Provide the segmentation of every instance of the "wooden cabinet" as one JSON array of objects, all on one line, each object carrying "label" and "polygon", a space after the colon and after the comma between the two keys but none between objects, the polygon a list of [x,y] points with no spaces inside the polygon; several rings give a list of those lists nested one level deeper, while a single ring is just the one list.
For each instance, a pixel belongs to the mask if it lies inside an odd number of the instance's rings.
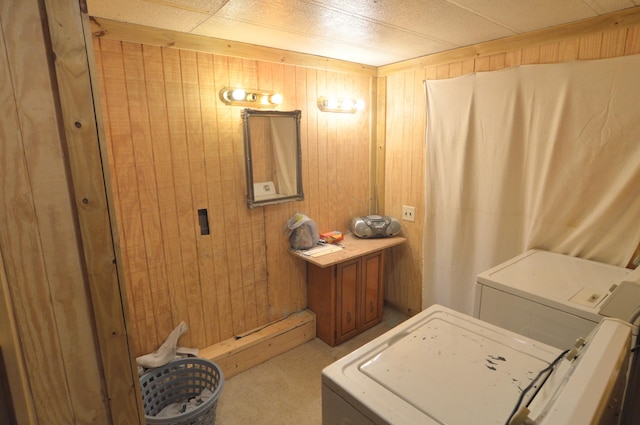
[{"label": "wooden cabinet", "polygon": [[384,251],[379,251],[374,253],[346,261],[326,268],[322,268],[312,264],[308,264],[308,285],[309,307],[316,315],[316,336],[331,346],[338,345],[382,321],[384,282]]},{"label": "wooden cabinet", "polygon": [[383,268],[384,260],[384,251],[380,251],[350,262],[336,265],[336,286],[337,290],[336,309],[337,318],[336,345],[381,322],[382,316],[384,285],[383,280],[384,272]]},{"label": "wooden cabinet", "polygon": [[345,247],[343,251],[316,258],[299,257],[307,259],[308,306],[316,315],[316,336],[331,346],[335,346],[357,335],[367,329],[381,322],[383,310],[384,282],[384,249],[405,242],[404,238],[399,237],[380,240],[359,240],[347,237],[343,243]]}]

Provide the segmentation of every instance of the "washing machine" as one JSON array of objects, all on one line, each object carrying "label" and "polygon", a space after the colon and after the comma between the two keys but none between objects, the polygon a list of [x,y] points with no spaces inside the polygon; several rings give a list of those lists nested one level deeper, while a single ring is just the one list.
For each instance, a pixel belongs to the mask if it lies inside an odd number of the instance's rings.
[{"label": "washing machine", "polygon": [[624,376],[630,343],[631,325],[618,319],[606,319],[569,350],[565,351],[438,305],[433,305],[322,370],[322,405],[323,425],[440,424],[458,425],[477,424],[529,424],[546,425],[591,424],[616,424],[620,413]]},{"label": "washing machine", "polygon": [[[541,250],[531,250],[479,274],[477,278],[474,306],[474,316],[491,323],[556,347],[562,348],[571,346],[576,339],[589,333],[603,317],[600,311],[606,300],[633,271],[629,269],[588,260]],[[617,317],[628,320],[625,309]]]}]

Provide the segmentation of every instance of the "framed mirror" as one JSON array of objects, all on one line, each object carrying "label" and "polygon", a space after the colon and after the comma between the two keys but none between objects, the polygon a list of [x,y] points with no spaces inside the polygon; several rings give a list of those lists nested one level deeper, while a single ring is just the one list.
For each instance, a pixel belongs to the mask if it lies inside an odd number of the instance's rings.
[{"label": "framed mirror", "polygon": [[301,111],[282,111],[243,109],[242,114],[244,133],[248,203],[249,208],[260,206],[304,199],[301,174],[301,148],[300,129]]}]

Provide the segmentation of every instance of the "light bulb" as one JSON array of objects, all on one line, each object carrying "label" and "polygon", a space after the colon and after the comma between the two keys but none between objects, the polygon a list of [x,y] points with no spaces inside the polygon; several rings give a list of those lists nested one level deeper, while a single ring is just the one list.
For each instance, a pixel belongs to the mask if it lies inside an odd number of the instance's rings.
[{"label": "light bulb", "polygon": [[277,93],[275,94],[273,94],[270,98],[270,102],[273,104],[278,104],[282,103],[283,99],[283,97],[281,94]]},{"label": "light bulb", "polygon": [[345,98],[341,100],[341,104],[340,107],[344,110],[352,110],[354,106],[353,104],[353,100],[351,99]]},{"label": "light bulb", "polygon": [[245,99],[246,94],[245,90],[240,88],[237,88],[233,90],[231,94],[231,97],[233,100],[240,101]]}]

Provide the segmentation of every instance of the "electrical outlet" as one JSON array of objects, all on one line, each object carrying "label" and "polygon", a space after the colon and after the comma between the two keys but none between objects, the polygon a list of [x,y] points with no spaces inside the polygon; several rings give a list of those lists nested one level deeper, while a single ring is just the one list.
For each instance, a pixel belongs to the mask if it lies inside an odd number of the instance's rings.
[{"label": "electrical outlet", "polygon": [[414,222],[415,220],[415,207],[409,206],[403,206],[402,211],[402,219],[406,221]]}]

